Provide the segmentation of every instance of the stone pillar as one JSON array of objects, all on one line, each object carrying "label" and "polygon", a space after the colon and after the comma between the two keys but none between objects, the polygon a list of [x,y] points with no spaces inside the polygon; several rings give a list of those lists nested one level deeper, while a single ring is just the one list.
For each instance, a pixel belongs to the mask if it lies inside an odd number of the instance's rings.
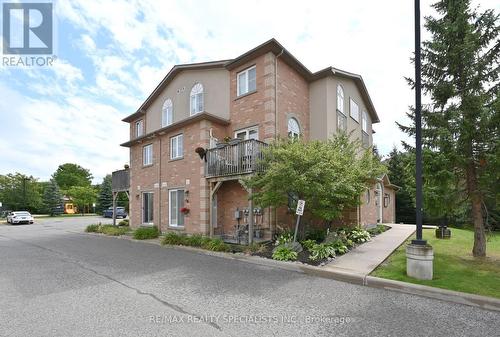
[{"label": "stone pillar", "polygon": [[407,266],[407,275],[414,278],[421,280],[432,280],[433,276],[433,250],[432,246],[428,245],[422,245],[410,244],[406,246]]}]

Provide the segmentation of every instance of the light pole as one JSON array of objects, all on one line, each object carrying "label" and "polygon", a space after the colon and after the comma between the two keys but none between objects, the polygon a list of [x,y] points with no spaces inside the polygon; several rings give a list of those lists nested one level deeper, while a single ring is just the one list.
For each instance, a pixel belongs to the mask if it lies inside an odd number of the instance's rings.
[{"label": "light pole", "polygon": [[414,278],[424,280],[432,280],[433,276],[433,249],[423,238],[422,227],[423,223],[422,214],[423,202],[422,179],[422,136],[421,113],[421,55],[420,22],[420,0],[415,0],[415,6],[414,10],[415,18],[415,136],[416,168],[415,174],[416,184],[416,237],[406,248],[407,266],[407,275]]},{"label": "light pole", "polygon": [[415,177],[416,181],[416,239],[411,241],[413,244],[420,245],[426,245],[426,240],[423,240],[422,233],[423,218],[422,213],[423,204],[422,177],[422,143],[421,110],[421,58],[420,15],[420,0],[415,0],[415,80],[415,135],[416,167]]}]

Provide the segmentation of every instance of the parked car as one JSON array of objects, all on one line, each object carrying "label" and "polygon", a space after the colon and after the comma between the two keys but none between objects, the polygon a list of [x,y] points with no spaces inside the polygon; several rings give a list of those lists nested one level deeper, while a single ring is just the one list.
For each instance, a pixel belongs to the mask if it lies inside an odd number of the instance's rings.
[{"label": "parked car", "polygon": [[7,222],[11,224],[20,224],[24,223],[28,224],[32,224],[34,223],[34,219],[32,215],[28,212],[26,211],[17,211],[13,212],[9,212],[7,216]]},{"label": "parked car", "polygon": [[[124,207],[116,207],[116,218],[125,218],[129,215],[126,212]],[[112,218],[113,216],[113,209],[114,208],[110,207],[109,208],[103,211],[103,216],[107,218]]]}]

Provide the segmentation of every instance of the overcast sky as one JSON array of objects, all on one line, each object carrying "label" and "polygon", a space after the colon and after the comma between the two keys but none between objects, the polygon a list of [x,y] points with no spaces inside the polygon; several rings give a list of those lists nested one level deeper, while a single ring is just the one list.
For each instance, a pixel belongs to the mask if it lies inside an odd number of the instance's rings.
[{"label": "overcast sky", "polygon": [[[397,129],[395,121],[405,121],[404,113],[414,100],[413,94],[404,81],[404,76],[413,76],[413,68],[409,60],[413,49],[413,1],[392,0],[310,1],[144,1],[62,1],[54,1],[57,25],[56,46],[57,60],[53,67],[36,68],[0,67],[0,175],[18,171],[46,181],[61,163],[73,162],[91,170],[96,184],[108,173],[121,168],[129,159],[128,150],[118,145],[129,137],[127,125],[120,119],[134,112],[174,64],[233,58],[267,40],[274,37],[312,71],[331,66],[362,75],[381,120],[375,127],[374,141],[382,154],[386,154],[405,137]],[[498,8],[498,2],[494,0],[475,1],[483,8]],[[430,1],[422,1],[422,15],[431,14]]]}]

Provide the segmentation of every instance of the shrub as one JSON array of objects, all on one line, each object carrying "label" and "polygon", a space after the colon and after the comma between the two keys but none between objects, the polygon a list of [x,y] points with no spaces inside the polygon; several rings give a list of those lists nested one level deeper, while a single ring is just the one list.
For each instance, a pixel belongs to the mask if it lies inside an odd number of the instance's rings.
[{"label": "shrub", "polygon": [[371,237],[369,232],[363,229],[359,228],[356,228],[352,230],[347,234],[348,239],[352,240],[355,243],[363,243],[368,241],[372,238]]},{"label": "shrub", "polygon": [[138,240],[142,240],[158,238],[159,234],[158,228],[154,227],[142,227],[137,229],[136,229],[133,235],[133,238]]},{"label": "shrub", "polygon": [[85,230],[85,232],[94,233],[100,233],[100,229],[101,225],[100,223],[98,224],[92,224],[87,226]]},{"label": "shrub", "polygon": [[124,226],[120,227],[111,225],[102,225],[104,226],[100,226],[100,233],[111,236],[117,236],[122,235],[128,232],[129,231],[129,227],[128,226]]},{"label": "shrub", "polygon": [[164,245],[178,245],[183,244],[185,237],[185,235],[178,234],[177,232],[167,232],[163,238],[161,243]]},{"label": "shrub", "polygon": [[285,261],[293,261],[297,259],[298,255],[298,253],[291,248],[284,246],[278,246],[274,251],[272,257],[274,260]]},{"label": "shrub", "polygon": [[202,235],[198,234],[196,234],[189,236],[185,236],[184,239],[183,244],[189,246],[197,247],[201,247],[204,241],[204,237]]},{"label": "shrub", "polygon": [[335,250],[332,246],[327,244],[322,243],[320,244],[316,244],[309,250],[310,254],[311,254],[309,258],[314,261],[326,259],[326,258],[335,256]]},{"label": "shrub", "polygon": [[375,227],[371,228],[367,230],[370,234],[371,235],[377,235],[382,233],[386,231],[387,229],[388,228],[384,225],[378,225]]},{"label": "shrub", "polygon": [[308,240],[301,241],[302,246],[307,250],[309,250],[316,244],[318,243],[315,240],[311,239],[306,239]]},{"label": "shrub", "polygon": [[347,246],[342,240],[338,239],[335,241],[333,241],[327,244],[330,246],[334,249],[336,254],[343,254],[347,253],[349,249],[348,248]]},{"label": "shrub", "polygon": [[260,244],[256,243],[252,243],[251,245],[246,246],[243,248],[243,252],[247,254],[251,254],[255,253],[262,252],[265,250],[265,245]]},{"label": "shrub", "polygon": [[284,244],[292,242],[294,233],[290,232],[292,231],[286,230],[277,237],[275,244],[277,246],[284,245]]},{"label": "shrub", "polygon": [[118,224],[118,226],[129,226],[129,221],[128,219],[125,219],[121,220]]},{"label": "shrub", "polygon": [[327,234],[326,230],[322,229],[310,229],[306,232],[305,239],[308,240],[313,240],[317,243],[324,241],[327,235]]},{"label": "shrub", "polygon": [[224,243],[222,239],[218,238],[214,238],[216,239],[210,239],[207,241],[205,243],[203,247],[204,248],[213,251],[224,252],[229,251],[230,247],[225,243]]}]

